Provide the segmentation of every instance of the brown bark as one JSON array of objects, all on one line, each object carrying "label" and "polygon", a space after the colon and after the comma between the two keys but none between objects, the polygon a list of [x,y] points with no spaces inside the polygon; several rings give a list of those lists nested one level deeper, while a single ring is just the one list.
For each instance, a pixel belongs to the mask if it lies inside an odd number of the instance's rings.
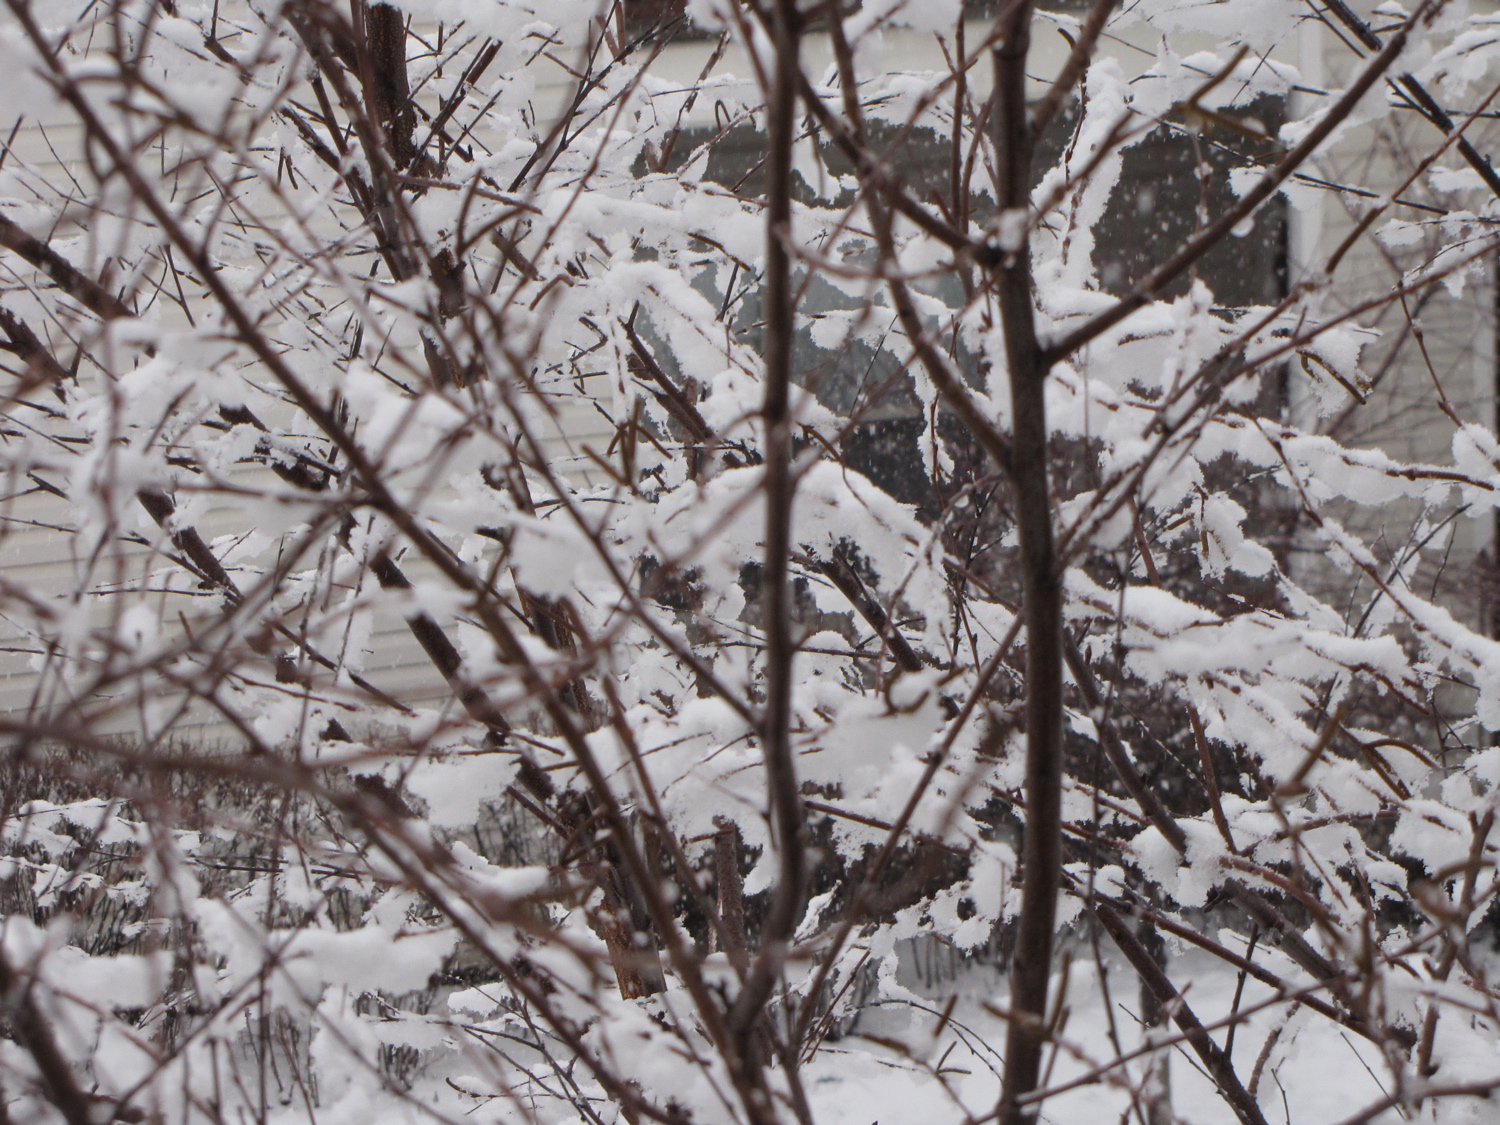
[{"label": "brown bark", "polygon": [[[1011,475],[1020,545],[1027,646],[1025,676],[1026,710],[1025,822],[1022,845],[1022,901],[1010,974],[1010,1009],[1004,1078],[998,1114],[1001,1125],[1020,1125],[1031,1115],[1020,1100],[1037,1088],[1047,1033],[1046,1011],[1062,857],[1062,591],[1054,545],[1049,482],[1049,449],[1044,387],[1048,366],[1035,332],[1029,243],[1023,236],[1019,246],[1009,247],[994,276],[1004,331],[1012,405]],[[1032,5],[1025,2],[1013,4],[1002,17],[1004,38],[995,55],[996,84],[995,137],[1001,210],[1029,220],[1032,138],[1026,99],[1026,68]]]},{"label": "brown bark", "polygon": [[1266,1125],[1265,1118],[1240,1081],[1229,1058],[1212,1038],[1175,988],[1145,945],[1137,938],[1128,925],[1107,903],[1095,902],[1094,913],[1165,1013],[1170,1016],[1186,1037],[1211,1077],[1244,1125]]},{"label": "brown bark", "polygon": [[369,69],[366,92],[375,119],[381,127],[397,170],[405,170],[412,164],[416,154],[414,135],[416,116],[411,100],[405,47],[406,33],[403,13],[397,8],[385,3],[360,4],[363,16],[364,43],[367,53]]},{"label": "brown bark", "polygon": [[752,1031],[779,975],[779,961],[799,919],[806,892],[805,824],[790,738],[792,674],[795,646],[792,636],[790,574],[792,501],[790,388],[796,300],[791,270],[792,151],[799,62],[801,19],[794,0],[777,0],[770,16],[777,56],[768,112],[765,305],[763,346],[764,392],[761,414],[764,430],[766,520],[761,593],[762,626],[765,645],[765,699],[759,731],[778,860],[778,881],[763,925],[760,954],[730,1013],[730,1025],[742,1061],[753,1057]]}]

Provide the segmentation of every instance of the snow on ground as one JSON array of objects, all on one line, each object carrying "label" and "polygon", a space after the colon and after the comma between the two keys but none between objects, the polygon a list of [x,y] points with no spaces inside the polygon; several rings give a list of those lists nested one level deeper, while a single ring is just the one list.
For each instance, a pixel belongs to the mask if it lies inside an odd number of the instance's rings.
[{"label": "snow on ground", "polygon": [[[1005,978],[989,966],[966,969],[943,990],[961,996],[941,1029],[945,998],[927,998],[888,982],[886,998],[875,1002],[840,1042],[825,1042],[803,1074],[818,1125],[961,1125],[992,1112],[999,1092],[1005,1026],[996,1013],[1006,1005]],[[1268,1037],[1281,1028],[1262,1069],[1256,1097],[1269,1125],[1335,1125],[1378,1101],[1389,1089],[1389,1073],[1377,1046],[1307,1009],[1273,1001],[1273,990],[1250,979],[1244,983],[1238,1010],[1250,1013],[1235,1031],[1232,1050],[1237,1072],[1247,1086]],[[1126,963],[1106,953],[1101,973],[1088,946],[1080,946],[1069,968],[1063,1048],[1054,1054],[1048,1070],[1047,1088],[1062,1088],[1116,1056],[1145,1046],[1136,979]],[[1146,1076],[1145,1059],[1135,1058],[1101,1078],[1048,1098],[1039,1120],[1044,1125],[1121,1121]],[[1167,972],[1221,1047],[1225,1031],[1214,1026],[1232,1012],[1239,974],[1206,954],[1191,951],[1172,955]],[[1436,1057],[1443,1059],[1442,1080],[1491,1077],[1500,1072],[1500,1036],[1476,1018],[1449,1012],[1440,1023]],[[1170,1064],[1171,1107],[1176,1120],[1187,1125],[1233,1125],[1236,1115],[1216,1091],[1187,1043],[1172,1049]],[[1500,1107],[1480,1099],[1458,1098],[1424,1110],[1424,1120],[1479,1123],[1500,1121]],[[1278,972],[1286,965],[1274,951],[1257,950],[1256,957]],[[1374,1125],[1403,1121],[1400,1112],[1391,1109],[1370,1119]]]}]

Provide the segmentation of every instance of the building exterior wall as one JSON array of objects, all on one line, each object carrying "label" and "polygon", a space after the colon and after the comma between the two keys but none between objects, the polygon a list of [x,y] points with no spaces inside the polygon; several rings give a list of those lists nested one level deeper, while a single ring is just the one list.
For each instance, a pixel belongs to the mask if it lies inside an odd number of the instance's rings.
[{"label": "building exterior wall", "polygon": [[[1484,263],[1458,284],[1411,310],[1426,350],[1418,347],[1398,305],[1366,320],[1382,334],[1367,350],[1364,365],[1373,382],[1366,404],[1352,409],[1345,401],[1320,414],[1307,374],[1293,368],[1288,377],[1286,407],[1290,420],[1409,460],[1447,462],[1453,426],[1434,388],[1439,386],[1459,418],[1493,424],[1495,413],[1495,288],[1492,265]],[[89,598],[109,583],[150,582],[169,565],[170,542],[144,512],[95,560],[77,557],[79,538],[58,530],[69,511],[60,499],[25,478],[6,481],[0,548],[0,587],[56,598]],[[1396,189],[1415,157],[1433,145],[1432,128],[1414,117],[1392,133],[1383,126],[1357,127],[1318,160],[1318,174],[1332,184],[1355,181],[1374,190]],[[5,156],[39,192],[90,197],[88,162],[78,129],[64,117],[26,117],[16,122]],[[1290,194],[1290,283],[1305,280],[1356,221],[1368,199],[1303,184]],[[1351,309],[1387,289],[1442,241],[1428,231],[1406,246],[1363,240],[1355,246],[1322,298],[1328,307]],[[445,699],[446,687],[399,617],[387,614],[368,640],[367,677],[378,687],[417,701]],[[48,710],[64,704],[72,687],[60,683],[27,635],[0,621],[0,711]],[[541,422],[551,430],[548,446],[564,470],[587,480],[591,463],[583,448],[607,446],[612,432],[570,384],[555,386],[556,415]],[[1470,619],[1481,612],[1473,576],[1480,554],[1492,542],[1493,522],[1487,517],[1454,519],[1452,551],[1440,572],[1423,573],[1421,580],[1449,584],[1453,611]],[[667,46],[651,69],[656,78],[690,87],[703,77],[714,45],[698,39]],[[885,65],[893,70],[938,70],[946,67],[942,48],[931,34],[887,34]],[[1347,74],[1351,56],[1333,37],[1311,33],[1286,49],[1332,84]],[[1066,57],[1067,45],[1049,17],[1038,17],[1033,58],[1032,94],[1040,93]],[[1101,52],[1131,75],[1143,73],[1155,59],[1156,45],[1140,31],[1106,41]],[[560,112],[572,86],[560,62],[541,66],[535,110],[542,121]],[[217,550],[230,550],[245,525],[244,512],[227,507],[202,513],[198,527]],[[827,36],[812,34],[805,47],[806,66],[813,72],[834,62]],[[1391,509],[1391,555],[1398,557],[1413,515],[1409,505]],[[706,72],[708,81],[750,69],[746,59],[732,50]],[[229,733],[207,711],[178,729],[215,737]],[[714,124],[713,100],[702,97],[683,121],[691,129]],[[1500,128],[1486,120],[1472,134],[1481,152],[1500,147]],[[171,623],[186,591],[160,596],[161,619]],[[1327,578],[1314,561],[1294,562],[1294,572],[1313,583]],[[990,71],[981,65],[971,79],[975,97],[986,97]],[[989,22],[975,18],[965,28],[970,43],[982,40]],[[507,139],[478,130],[474,144],[492,151]],[[1402,194],[1426,198],[1435,191],[1429,175]],[[139,726],[137,715],[121,713],[116,727],[122,734]],[[35,280],[9,261],[10,282],[23,286]],[[46,234],[62,242],[77,234],[65,222]],[[422,566],[412,563],[412,580],[423,579]],[[247,484],[264,469],[244,469]],[[436,28],[416,27],[430,38]]]}]

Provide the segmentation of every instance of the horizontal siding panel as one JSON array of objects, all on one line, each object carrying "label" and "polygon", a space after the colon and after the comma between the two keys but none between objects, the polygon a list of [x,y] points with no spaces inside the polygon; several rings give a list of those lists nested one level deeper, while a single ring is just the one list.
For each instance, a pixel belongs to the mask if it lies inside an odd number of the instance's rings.
[{"label": "horizontal siding panel", "polygon": [[[171,548],[167,536],[131,505],[136,522],[126,529],[142,532],[154,545],[112,541],[102,561],[89,568],[79,556],[80,538],[44,525],[67,525],[74,517],[70,504],[38,491],[0,503],[0,581],[47,598],[64,598],[81,579],[93,583],[119,575],[133,584],[179,570],[163,553]],[[1474,417],[1492,418],[1494,368],[1492,286],[1488,281],[1461,299],[1440,297],[1423,309],[1430,354],[1449,395]],[[1382,387],[1360,420],[1370,438],[1398,456],[1445,462],[1452,429],[1436,410],[1426,372],[1405,372]],[[398,613],[382,609],[364,650],[352,661],[370,682],[413,706],[436,706],[457,715],[451,692]],[[557,414],[539,428],[546,452],[569,478],[586,486],[602,483],[606,477],[583,452],[585,444],[602,456],[614,435],[611,425],[568,381],[555,386]],[[69,170],[83,180],[81,129],[60,112],[53,118],[22,122],[6,159],[31,171],[24,173],[67,193]],[[68,702],[61,686],[37,676],[34,646],[0,597],[0,711],[24,712],[41,688],[44,707]],[[1393,270],[1376,248],[1362,242],[1351,253],[1341,277],[1366,279],[1365,289],[1342,281],[1335,298],[1349,303],[1394,281]],[[652,67],[652,74],[687,87],[697,82],[712,46],[701,42],[670,45]],[[891,65],[903,70],[944,69],[943,54],[932,36],[887,34]],[[566,105],[574,87],[560,65],[539,66],[535,103],[542,132]],[[241,534],[254,520],[233,500],[215,498],[194,525],[209,542]],[[1031,91],[1039,94],[1068,51],[1060,35],[1039,35],[1032,53]],[[176,732],[184,738],[232,741],[232,729],[204,703],[192,706]],[[1103,46],[1131,75],[1151,66],[1158,44],[1126,39]],[[1336,180],[1342,162],[1368,161],[1370,139],[1359,129],[1326,156],[1329,177]],[[1322,248],[1330,250],[1352,223],[1336,194],[1324,198]],[[202,600],[184,593],[156,596],[163,623],[173,623],[179,610],[191,619],[209,610]],[[235,471],[234,484],[246,487],[284,487],[268,468],[244,465]],[[135,709],[122,709],[100,728],[123,737],[140,732],[141,722]],[[833,59],[825,36],[813,34],[804,43],[810,71],[815,73]],[[473,137],[481,149],[496,150],[509,139],[481,120]],[[754,74],[746,57],[730,53],[715,70],[715,76]],[[685,124],[697,126],[713,124],[714,98],[700,97]],[[435,578],[432,567],[408,555],[400,564],[415,584]],[[971,94],[982,101],[992,79],[989,65],[979,65],[970,77]],[[329,239],[346,236],[322,213],[308,218],[314,232]],[[1471,555],[1480,541],[1476,526],[1467,521],[1459,527],[1460,550]],[[103,628],[114,610],[108,598],[100,598],[93,617]],[[988,22],[974,21],[968,29],[968,42],[977,44],[989,30]],[[270,208],[258,217],[274,227],[289,217]],[[1387,189],[1397,187],[1395,163],[1387,163],[1385,182]],[[315,668],[314,690],[327,689],[328,673]],[[1366,369],[1377,367],[1382,344],[1368,350]],[[318,648],[331,656],[337,637],[318,638]],[[152,314],[173,317],[170,304],[158,303]],[[68,237],[70,229],[34,234]],[[1368,166],[1360,168],[1362,182],[1371,183]]]}]

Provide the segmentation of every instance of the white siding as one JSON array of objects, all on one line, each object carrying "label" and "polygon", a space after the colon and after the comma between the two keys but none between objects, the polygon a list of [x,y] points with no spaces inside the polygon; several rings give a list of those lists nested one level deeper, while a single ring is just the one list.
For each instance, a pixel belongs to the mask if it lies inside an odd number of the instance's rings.
[{"label": "white siding", "polygon": [[[73,557],[80,539],[52,528],[70,519],[68,505],[22,480],[11,480],[0,513],[0,590],[25,590],[42,597],[88,596],[102,576],[136,584],[173,567],[161,553],[170,548],[165,537],[141,512],[136,527],[155,547],[114,542],[101,564]],[[1421,313],[1430,353],[1439,378],[1466,418],[1494,420],[1494,286],[1488,275],[1457,297],[1439,296]],[[1436,408],[1427,374],[1407,363],[1385,380],[1358,416],[1364,439],[1403,457],[1445,461],[1452,427]],[[364,668],[370,682],[411,702],[448,700],[445,686],[400,619],[388,614],[370,637]],[[71,175],[85,182],[76,192],[84,201],[90,196],[78,127],[61,116],[24,120],[5,156],[11,167],[21,164],[36,183],[64,191]],[[0,618],[0,708],[14,714],[35,705],[53,707],[67,698],[56,677],[37,675],[43,660],[12,621]],[[1393,184],[1401,138],[1390,138],[1383,149],[1368,130],[1353,133],[1320,162],[1325,174],[1335,181],[1346,172],[1363,183]],[[546,436],[552,451],[569,460],[568,472],[586,476],[586,461],[577,455],[585,442],[602,451],[611,436],[586,401],[563,401],[558,425]],[[1345,263],[1332,299],[1350,304],[1392,283],[1392,271],[1374,247],[1362,243]],[[897,70],[942,69],[946,63],[932,36],[888,35],[886,65]],[[687,85],[698,80],[711,47],[702,42],[669,46],[652,70],[655,75]],[[1051,27],[1039,22],[1033,57],[1033,90],[1039,92],[1065,56],[1067,44]],[[1154,60],[1156,44],[1137,32],[1137,41],[1107,40],[1102,51],[1136,74]],[[536,103],[542,116],[559,112],[571,90],[564,70],[545,65]],[[1331,194],[1321,204],[1321,230],[1311,248],[1327,252],[1352,220]],[[199,523],[204,538],[239,532],[244,514],[222,506]],[[1456,553],[1466,559],[1489,538],[1488,526],[1462,522]],[[229,730],[203,707],[181,732],[219,738]],[[832,62],[827,40],[815,34],[806,45],[807,66],[814,72]],[[179,595],[162,595],[162,621],[173,630],[176,612],[192,600]],[[1431,127],[1413,120],[1409,142],[1418,151],[1435,141]],[[731,51],[716,73],[750,73],[748,61]],[[713,99],[703,98],[686,124],[712,124]],[[970,82],[981,99],[990,85],[990,67],[982,62]],[[1330,73],[1344,66],[1340,44],[1324,43]],[[988,24],[977,20],[966,30],[970,45],[983,40]],[[133,728],[138,716],[121,713],[109,726],[122,732]],[[1392,528],[1409,524],[1409,511],[1392,511]],[[479,143],[492,148],[506,139],[479,132]],[[1375,348],[1366,367],[1378,368],[1381,352]],[[33,233],[63,238],[69,230]],[[415,580],[422,568],[407,563]]]}]

